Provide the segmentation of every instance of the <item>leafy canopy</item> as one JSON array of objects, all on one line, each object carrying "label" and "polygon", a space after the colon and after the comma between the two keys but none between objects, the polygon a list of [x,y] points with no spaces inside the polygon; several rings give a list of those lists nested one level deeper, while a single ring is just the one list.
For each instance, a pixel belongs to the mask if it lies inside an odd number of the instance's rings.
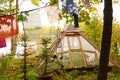
[{"label": "leafy canopy", "polygon": [[40,0],[31,0],[31,3],[34,5],[38,6],[39,8],[40,4]]}]

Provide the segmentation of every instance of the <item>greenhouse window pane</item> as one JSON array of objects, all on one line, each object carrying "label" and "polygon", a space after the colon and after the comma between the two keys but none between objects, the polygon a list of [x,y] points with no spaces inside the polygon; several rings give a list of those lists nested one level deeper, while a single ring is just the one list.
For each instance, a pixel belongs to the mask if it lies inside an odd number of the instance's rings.
[{"label": "greenhouse window pane", "polygon": [[96,57],[95,58],[95,53],[89,53],[87,52],[85,53],[88,66],[93,66],[97,64]]},{"label": "greenhouse window pane", "polygon": [[82,37],[80,37],[80,42],[81,40],[83,50],[87,50],[94,51],[95,50],[93,46],[86,40]]},{"label": "greenhouse window pane", "polygon": [[68,46],[67,37],[65,37],[61,43],[62,43],[63,51],[64,51],[68,50]]},{"label": "greenhouse window pane", "polygon": [[[58,60],[59,58],[60,63],[66,67],[66,66],[69,67],[70,67],[70,63],[68,53],[63,53],[65,54],[58,55]],[[62,57],[62,58],[61,59],[61,57]]]},{"label": "greenhouse window pane", "polygon": [[80,49],[80,45],[79,42],[78,37],[69,37],[70,47],[72,49]]},{"label": "greenhouse window pane", "polygon": [[73,53],[72,54],[72,58],[74,66],[74,67],[78,68],[79,67],[83,67],[84,65],[82,56],[81,52],[75,52]]},{"label": "greenhouse window pane", "polygon": [[57,51],[58,53],[63,51],[63,47],[62,43],[60,43],[57,48]]}]

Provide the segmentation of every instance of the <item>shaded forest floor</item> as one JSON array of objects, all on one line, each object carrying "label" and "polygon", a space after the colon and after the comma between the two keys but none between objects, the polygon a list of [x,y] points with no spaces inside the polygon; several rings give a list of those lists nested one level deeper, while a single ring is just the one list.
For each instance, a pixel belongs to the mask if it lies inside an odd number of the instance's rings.
[{"label": "shaded forest floor", "polygon": [[[23,73],[24,69],[23,66],[23,62],[22,58],[21,60],[13,60],[13,59],[9,57],[10,58],[2,58],[5,60],[1,63],[3,63],[0,68],[0,80],[22,80],[24,75]],[[96,80],[97,76],[98,69],[96,68],[91,68],[89,69],[79,69],[63,70],[59,70],[55,71],[53,76],[53,80]],[[31,59],[27,59],[27,79],[30,80],[37,80],[36,78],[36,74],[38,67],[38,62],[37,58],[33,58]],[[108,80],[120,80],[120,72],[117,71],[116,68],[112,68],[108,73]],[[6,63],[5,61],[10,61],[10,63]]]}]

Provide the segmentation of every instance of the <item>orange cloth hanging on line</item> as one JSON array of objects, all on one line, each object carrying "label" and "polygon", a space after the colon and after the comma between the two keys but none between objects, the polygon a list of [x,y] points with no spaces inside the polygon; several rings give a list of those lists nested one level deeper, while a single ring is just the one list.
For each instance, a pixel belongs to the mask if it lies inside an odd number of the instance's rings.
[{"label": "orange cloth hanging on line", "polygon": [[4,39],[10,37],[11,37],[18,34],[18,23],[16,21],[15,15],[8,15],[4,16],[0,16],[0,39]]}]

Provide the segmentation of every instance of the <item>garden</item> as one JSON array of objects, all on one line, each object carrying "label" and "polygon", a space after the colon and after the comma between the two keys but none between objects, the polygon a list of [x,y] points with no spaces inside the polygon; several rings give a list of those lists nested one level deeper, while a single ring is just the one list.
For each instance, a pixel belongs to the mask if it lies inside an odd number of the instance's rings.
[{"label": "garden", "polygon": [[[119,5],[119,0],[109,0],[111,1],[105,0],[79,0],[75,1],[71,0],[61,0],[61,4],[56,0],[51,0],[48,2],[44,0],[24,0],[20,3],[19,0],[1,0],[0,3],[0,80],[120,80],[120,23],[116,21],[112,14],[113,10],[112,9],[112,5]],[[27,8],[26,2],[34,6],[36,8],[25,10],[23,9]],[[97,6],[99,6],[104,3],[104,16],[99,11],[101,8]],[[50,25],[44,25],[48,23]],[[21,8],[22,6],[25,8]],[[21,31],[18,29],[22,29]]]}]

